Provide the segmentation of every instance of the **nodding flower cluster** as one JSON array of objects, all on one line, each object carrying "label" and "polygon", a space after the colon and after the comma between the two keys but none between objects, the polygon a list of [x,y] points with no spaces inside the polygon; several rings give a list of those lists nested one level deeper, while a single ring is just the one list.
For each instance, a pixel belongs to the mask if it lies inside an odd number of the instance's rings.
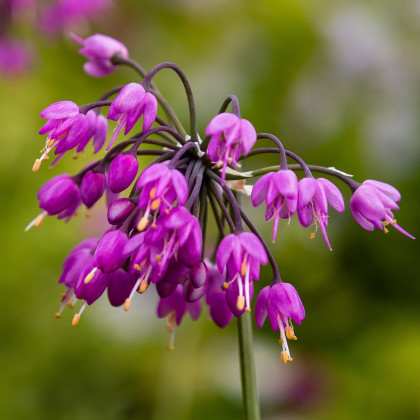
[{"label": "nodding flower cluster", "polygon": [[[198,135],[193,94],[185,74],[174,63],[161,63],[148,72],[129,58],[126,48],[116,40],[97,34],[85,40],[74,37],[83,47],[81,51],[89,60],[84,68],[92,76],[102,76],[113,71],[120,65],[130,65],[142,78],[141,83],[132,83],[112,89],[95,102],[81,106],[69,101],[56,102],[39,114],[47,120],[39,133],[48,135],[41,155],[32,168],[36,172],[52,152],[57,156],[56,161],[69,151],[82,152],[91,140],[96,154],[105,145],[109,120],[118,121],[105,155],[73,176],[62,174],[48,181],[38,192],[41,212],[27,227],[39,226],[46,215],[70,219],[83,204],[89,209],[107,192],[109,227],[102,237],[86,239],[73,249],[63,263],[63,272],[59,280],[66,288],[57,318],[66,306],[72,307],[80,300],[82,304],[72,323],[77,325],[86,306],[93,304],[106,290],[111,306],[122,306],[127,312],[132,305],[134,295],[145,293],[152,284],[160,297],[156,315],[168,318],[172,349],[174,327],[179,324],[187,311],[194,320],[200,316],[203,301],[208,305],[210,316],[219,327],[226,327],[232,319],[250,311],[255,281],[259,280],[261,266],[270,263],[273,272],[272,283],[262,289],[255,302],[255,322],[260,329],[267,316],[274,331],[279,330],[283,363],[292,361],[287,341],[296,339],[292,322],[300,324],[306,313],[296,290],[291,284],[282,282],[277,265],[267,245],[240,205],[246,179],[260,176],[249,194],[254,207],[266,204],[265,219],[274,221],[273,242],[276,238],[280,219],[290,220],[295,213],[302,227],[314,226],[311,237],[320,229],[327,245],[331,249],[327,233],[329,205],[338,212],[344,212],[344,201],[339,189],[326,178],[314,178],[312,171],[340,179],[353,190],[350,207],[357,222],[366,230],[383,229],[393,226],[408,237],[413,237],[397,225],[393,214],[401,197],[396,189],[385,183],[369,180],[359,184],[346,174],[332,168],[308,165],[297,155],[285,149],[277,137],[268,133],[257,133],[252,124],[241,117],[237,97],[229,96],[223,103],[218,114],[208,123],[203,141]],[[186,132],[176,114],[153,83],[153,77],[164,68],[175,71],[185,87],[189,107],[190,133]],[[261,153],[279,154],[279,167],[260,168],[244,173],[237,162]],[[219,238],[212,252],[205,252],[207,223],[217,226]],[[153,162],[139,172],[138,156],[155,156]],[[141,131],[119,142],[122,129],[127,136],[142,117]],[[259,139],[271,140],[275,147],[252,148]],[[157,116],[158,104],[167,118]],[[107,118],[100,112],[109,106]],[[131,187],[128,196],[118,196]],[[295,171],[304,174],[299,181]]]}]

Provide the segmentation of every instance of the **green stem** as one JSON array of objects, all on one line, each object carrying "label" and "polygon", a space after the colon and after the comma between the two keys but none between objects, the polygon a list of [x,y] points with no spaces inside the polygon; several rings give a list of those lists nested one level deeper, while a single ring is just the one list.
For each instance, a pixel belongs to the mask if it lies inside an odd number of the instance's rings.
[{"label": "green stem", "polygon": [[238,318],[239,359],[240,358],[241,383],[243,404],[246,420],[256,420],[260,419],[260,414],[258,392],[257,388],[253,350],[253,341],[251,317],[251,312],[246,312]]}]

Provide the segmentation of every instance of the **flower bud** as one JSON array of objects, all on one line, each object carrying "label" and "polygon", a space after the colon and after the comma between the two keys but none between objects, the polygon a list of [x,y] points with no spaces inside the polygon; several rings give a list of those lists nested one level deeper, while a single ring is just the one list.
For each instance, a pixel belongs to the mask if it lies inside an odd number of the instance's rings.
[{"label": "flower bud", "polygon": [[112,192],[117,193],[123,191],[130,186],[130,185],[134,180],[137,174],[139,166],[136,157],[130,154],[119,154],[113,161],[110,166],[108,174],[108,183],[110,188]]},{"label": "flower bud", "polygon": [[80,187],[80,194],[82,202],[90,209],[102,196],[104,192],[105,186],[105,177],[103,173],[98,172],[88,171],[83,178]]},{"label": "flower bud", "polygon": [[105,234],[100,241],[95,251],[94,258],[94,263],[95,267],[100,268],[103,272],[108,273],[115,271],[123,264],[126,258],[123,252],[124,247],[128,240],[127,236],[124,232],[118,231],[110,231]]},{"label": "flower bud", "polygon": [[195,265],[195,266],[191,268],[188,274],[188,278],[194,288],[201,288],[205,284],[207,280],[207,276],[208,272],[206,264],[204,262],[200,261],[200,262]]},{"label": "flower bud", "polygon": [[108,209],[107,217],[110,224],[115,225],[119,225],[123,223],[130,213],[134,210],[135,206],[132,201],[126,198],[120,198],[112,202]]}]

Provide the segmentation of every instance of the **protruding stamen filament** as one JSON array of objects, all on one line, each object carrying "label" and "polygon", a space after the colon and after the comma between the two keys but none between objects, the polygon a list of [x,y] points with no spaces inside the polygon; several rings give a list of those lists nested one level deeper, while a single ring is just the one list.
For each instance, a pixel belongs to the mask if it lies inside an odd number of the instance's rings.
[{"label": "protruding stamen filament", "polygon": [[245,291],[246,307],[246,311],[249,312],[251,311],[250,304],[250,284],[249,286],[250,281],[249,276],[250,278],[250,268],[248,264],[247,266],[245,278]]},{"label": "protruding stamen filament", "polygon": [[129,296],[125,301],[124,306],[124,311],[126,311],[126,312],[130,309],[131,305],[132,299],[135,293],[139,287],[142,279],[140,277],[136,282]]},{"label": "protruding stamen filament", "polygon": [[174,327],[176,315],[175,311],[173,311],[169,314],[167,322],[167,326],[166,326],[168,331],[171,332],[174,330]]},{"label": "protruding stamen filament", "polygon": [[26,226],[24,231],[26,232],[33,227],[38,227],[41,225],[47,214],[47,213],[48,212],[44,211],[40,214],[34,219]]},{"label": "protruding stamen filament", "polygon": [[37,172],[40,168],[41,164],[41,160],[40,159],[36,159],[33,165],[32,170],[33,172]]},{"label": "protruding stamen filament", "polygon": [[84,282],[84,284],[88,284],[93,278],[98,268],[96,267],[94,267],[89,274],[85,277]]},{"label": "protruding stamen filament", "polygon": [[79,312],[78,313],[74,315],[72,322],[72,326],[74,327],[78,325],[80,321],[81,316],[86,307],[87,303],[88,302],[84,302],[84,303],[81,308]]},{"label": "protruding stamen filament", "polygon": [[174,344],[175,332],[175,328],[174,325],[171,331],[170,330],[169,343],[167,348],[169,351],[173,351],[174,349]]}]

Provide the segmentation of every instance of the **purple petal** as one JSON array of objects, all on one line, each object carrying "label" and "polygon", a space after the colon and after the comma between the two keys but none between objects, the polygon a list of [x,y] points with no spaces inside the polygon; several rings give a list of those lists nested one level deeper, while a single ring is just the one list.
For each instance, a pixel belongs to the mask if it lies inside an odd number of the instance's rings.
[{"label": "purple petal", "polygon": [[47,119],[62,119],[67,118],[74,117],[79,114],[79,107],[74,102],[70,101],[62,101],[51,104],[40,113],[40,117]]},{"label": "purple petal", "polygon": [[214,134],[219,133],[227,129],[239,121],[238,117],[233,114],[229,113],[221,113],[216,116],[211,120],[206,129],[206,136],[210,136]]}]

